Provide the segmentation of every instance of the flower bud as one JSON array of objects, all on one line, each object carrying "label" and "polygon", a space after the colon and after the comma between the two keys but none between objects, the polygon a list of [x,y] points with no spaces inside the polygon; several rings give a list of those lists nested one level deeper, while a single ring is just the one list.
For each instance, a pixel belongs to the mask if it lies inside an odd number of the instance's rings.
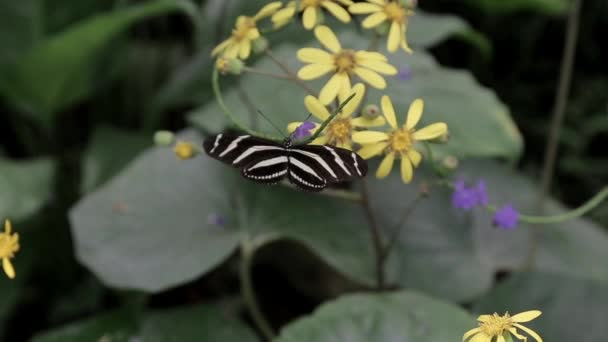
[{"label": "flower bud", "polygon": [[446,131],[444,134],[430,141],[433,143],[440,144],[444,144],[448,143],[450,139],[450,135],[449,131]]},{"label": "flower bud", "polygon": [[388,34],[390,27],[390,21],[386,21],[376,27],[376,33],[382,36],[386,36]]},{"label": "flower bud", "polygon": [[442,167],[448,170],[455,170],[459,165],[459,161],[457,157],[451,155],[447,155],[449,156],[444,157],[441,164],[442,164]]},{"label": "flower bud", "polygon": [[269,43],[267,39],[262,36],[261,36],[256,39],[252,41],[252,49],[255,54],[259,54],[262,53],[268,49]]},{"label": "flower bud", "polygon": [[179,159],[182,160],[186,160],[191,159],[195,156],[196,156],[198,152],[197,150],[192,143],[183,141],[178,141],[175,146],[174,148],[174,152]]},{"label": "flower bud", "polygon": [[413,9],[417,7],[418,1],[416,0],[399,0],[400,4],[409,9]]},{"label": "flower bud", "polygon": [[244,63],[241,60],[233,58],[227,58],[221,57],[216,60],[216,67],[219,72],[224,75],[229,74],[238,75],[242,73],[244,67]]},{"label": "flower bud", "polygon": [[175,137],[174,133],[170,131],[163,130],[155,132],[154,137],[154,142],[156,146],[162,147],[166,147],[172,145],[174,141]]},{"label": "flower bud", "polygon": [[380,116],[380,109],[377,105],[373,104],[369,104],[364,107],[362,111],[362,114],[364,118],[373,120]]}]

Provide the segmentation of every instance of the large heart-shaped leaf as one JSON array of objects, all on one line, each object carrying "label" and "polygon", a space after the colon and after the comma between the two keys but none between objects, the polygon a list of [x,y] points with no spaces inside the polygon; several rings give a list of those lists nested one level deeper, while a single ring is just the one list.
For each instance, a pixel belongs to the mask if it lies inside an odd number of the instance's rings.
[{"label": "large heart-shaped leaf", "polygon": [[570,276],[547,273],[532,272],[530,273],[519,273],[512,276],[489,293],[474,306],[474,311],[480,314],[489,314],[496,312],[502,314],[507,311],[512,314],[529,310],[541,310],[543,314],[533,322],[523,324],[535,330],[545,341],[566,341],[597,342],[604,341],[608,331],[606,320],[608,316],[608,287],[606,283]]},{"label": "large heart-shaped leaf", "polygon": [[93,341],[99,341],[108,340],[118,342],[129,342],[135,331],[135,322],[127,313],[115,311],[103,314],[81,321],[69,324],[63,327],[36,336],[31,340],[34,342],[70,342]]},{"label": "large heart-shaped leaf", "polygon": [[466,330],[475,324],[474,320],[465,312],[455,305],[409,291],[403,291],[390,294],[362,294],[345,296],[323,305],[310,316],[302,318],[287,326],[282,330],[275,342],[353,342],[384,341],[417,341],[438,342],[458,340]]},{"label": "large heart-shaped leaf", "polygon": [[38,40],[42,38],[43,30],[42,24],[43,10],[42,2],[39,0],[26,0],[22,1],[4,1],[0,2],[0,67],[15,61],[26,51],[34,45]]},{"label": "large heart-shaped leaf", "polygon": [[44,158],[24,161],[13,161],[0,158],[0,221],[9,218],[17,221],[23,219],[37,211],[49,198],[51,194],[54,177],[54,163],[49,159]]}]

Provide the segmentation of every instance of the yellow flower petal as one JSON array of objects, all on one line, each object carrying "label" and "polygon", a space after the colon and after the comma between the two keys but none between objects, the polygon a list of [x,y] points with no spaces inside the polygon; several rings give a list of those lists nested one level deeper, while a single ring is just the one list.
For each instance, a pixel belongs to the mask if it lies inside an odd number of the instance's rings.
[{"label": "yellow flower petal", "polygon": [[371,70],[359,67],[355,67],[354,71],[356,75],[369,84],[375,88],[382,89],[386,88],[386,82],[383,77],[376,72]]},{"label": "yellow flower petal", "polygon": [[518,333],[516,328],[515,327],[511,327],[510,329],[509,327],[509,332],[518,339],[520,340],[524,340],[524,342],[527,338],[524,336]]},{"label": "yellow flower petal", "polygon": [[424,107],[424,103],[422,99],[416,99],[410,106],[408,112],[405,127],[409,130],[413,129],[416,126],[420,119],[422,115]]},{"label": "yellow flower petal", "polygon": [[363,146],[361,149],[357,151],[357,154],[363,158],[364,159],[369,159],[375,156],[380,154],[385,150],[388,145],[388,142],[381,142],[377,143]]},{"label": "yellow flower petal", "polygon": [[225,50],[230,43],[231,43],[231,39],[227,39],[225,40],[219,44],[212,50],[211,55],[214,56],[218,55],[221,51]]},{"label": "yellow flower petal", "polygon": [[416,167],[421,163],[422,157],[421,153],[414,149],[410,149],[407,153],[407,157],[409,158],[415,168]]},{"label": "yellow flower petal", "polygon": [[497,338],[497,342],[506,342],[503,336],[501,335],[500,334]]},{"label": "yellow flower petal", "polygon": [[476,319],[480,322],[485,322],[489,320],[491,317],[492,319],[492,315],[481,315]]},{"label": "yellow flower petal", "polygon": [[321,64],[310,64],[303,67],[298,71],[297,75],[299,79],[306,80],[310,80],[315,79],[324,75],[330,72],[334,71],[335,67],[331,65]]},{"label": "yellow flower petal", "polygon": [[388,96],[384,95],[381,99],[381,106],[383,114],[389,124],[393,129],[397,129],[397,124],[396,117],[392,102]]},{"label": "yellow flower petal", "polygon": [[370,119],[363,117],[358,117],[351,120],[351,125],[355,127],[369,128],[374,127],[380,127],[386,125],[386,121],[383,116],[379,116],[374,119]]},{"label": "yellow flower petal", "polygon": [[323,121],[327,119],[330,115],[330,114],[326,107],[316,98],[313,96],[309,95],[305,97],[304,103],[306,108],[309,112],[311,114],[317,118]]},{"label": "yellow flower petal", "polygon": [[469,342],[491,342],[492,340],[492,336],[489,336],[481,332],[480,332],[472,338]]},{"label": "yellow flower petal", "polygon": [[338,142],[336,145],[337,147],[349,150],[352,150],[352,144],[349,142]]},{"label": "yellow flower petal", "polygon": [[335,0],[338,2],[346,6],[349,6],[353,4],[353,1],[349,0]]},{"label": "yellow flower petal", "polygon": [[362,50],[360,51],[355,52],[355,59],[356,57],[357,61],[371,59],[371,60],[380,61],[384,61],[384,62],[388,61],[388,58],[384,55],[378,52],[375,52],[365,51]]},{"label": "yellow flower petal", "polygon": [[329,53],[323,50],[315,48],[302,48],[297,51],[297,56],[300,61],[307,63],[312,63],[334,65],[334,60],[333,56]]},{"label": "yellow flower petal", "polygon": [[348,8],[351,13],[356,14],[367,14],[382,11],[382,9],[380,6],[368,3],[355,3]]},{"label": "yellow flower petal", "polygon": [[367,29],[373,28],[379,25],[385,21],[387,20],[387,15],[383,12],[376,12],[376,13],[369,15],[362,23],[362,27],[363,27]]},{"label": "yellow flower petal", "polygon": [[513,326],[519,328],[524,331],[531,336],[537,341],[539,342],[543,342],[542,338],[534,331],[518,323],[513,323]]},{"label": "yellow flower petal", "polygon": [[395,157],[395,152],[390,152],[392,153],[387,154],[385,158],[382,161],[378,168],[376,173],[376,177],[380,179],[387,177],[389,175],[393,165]]},{"label": "yellow flower petal", "polygon": [[249,41],[244,41],[240,43],[239,52],[239,58],[245,60],[243,59],[247,59],[250,55],[251,49],[251,45]]},{"label": "yellow flower petal", "polygon": [[407,41],[406,30],[406,26],[407,25],[403,24],[402,27],[401,48],[408,53],[413,53],[412,49],[409,46],[408,42]]},{"label": "yellow flower petal", "polygon": [[341,50],[341,46],[336,36],[329,27],[325,26],[319,26],[315,29],[314,33],[320,43],[333,53],[337,53]]},{"label": "yellow flower petal", "polygon": [[305,29],[309,30],[315,27],[317,20],[316,8],[312,7],[307,7],[304,11],[302,21],[303,19],[303,25]]},{"label": "yellow flower petal", "polygon": [[370,144],[389,140],[389,136],[386,132],[370,131],[362,131],[353,133],[352,138],[353,141],[360,144]]},{"label": "yellow flower petal", "polygon": [[414,132],[411,136],[416,140],[427,140],[434,139],[446,133],[447,131],[447,125],[442,122],[438,123],[434,123]]},{"label": "yellow flower petal", "polygon": [[237,57],[239,53],[239,44],[233,44],[229,46],[228,46],[222,55],[226,58],[231,59],[237,58]]},{"label": "yellow flower petal", "polygon": [[403,182],[407,184],[410,183],[413,177],[413,169],[411,161],[407,158],[402,157],[401,160],[401,174]]},{"label": "yellow flower petal", "polygon": [[322,135],[313,140],[310,144],[313,145],[324,145],[328,143],[329,137],[326,135]]},{"label": "yellow flower petal", "polygon": [[272,2],[266,5],[259,10],[257,14],[253,17],[254,21],[260,20],[261,19],[272,15],[278,11],[282,6],[282,2],[278,1],[274,2]]},{"label": "yellow flower petal", "polygon": [[466,332],[463,336],[462,340],[463,342],[470,337],[475,334],[479,332],[480,332],[481,329],[478,327],[475,328],[470,330]]},{"label": "yellow flower petal", "polygon": [[357,61],[357,64],[361,66],[380,73],[388,75],[395,75],[399,72],[396,68],[389,64],[385,62],[367,59],[365,60]]},{"label": "yellow flower petal", "polygon": [[6,274],[10,279],[14,279],[16,275],[15,272],[14,268],[9,258],[3,258],[2,261],[2,263],[4,271]]},{"label": "yellow flower petal", "polygon": [[344,102],[349,95],[353,93],[356,95],[343,107],[341,117],[348,117],[352,115],[359,106],[365,94],[365,87],[362,83],[358,83],[350,89],[350,94],[346,96],[339,94],[339,99],[340,103]]},{"label": "yellow flower petal", "polygon": [[[249,30],[248,29],[246,36],[247,39],[250,40],[254,40],[260,37],[260,33],[258,29],[257,28],[253,28]],[[248,44],[251,42],[247,42]]]},{"label": "yellow flower petal", "polygon": [[338,92],[338,99],[343,98],[341,99],[345,99],[352,95],[353,93],[351,85],[350,76],[346,73],[344,73],[345,77],[342,77],[342,84],[341,82],[340,88]]},{"label": "yellow flower petal", "polygon": [[367,0],[368,2],[376,4],[381,6],[385,5],[388,1],[384,0]]},{"label": "yellow flower petal", "polygon": [[296,11],[295,6],[289,6],[276,12],[272,17],[271,20],[274,23],[281,23],[289,20],[294,16]]},{"label": "yellow flower petal", "polygon": [[390,27],[390,29],[387,42],[387,50],[392,53],[396,52],[400,45],[401,41],[401,29],[399,23],[393,21]]},{"label": "yellow flower petal", "polygon": [[351,18],[348,12],[342,7],[332,2],[326,1],[321,3],[321,6],[325,7],[333,16],[344,23],[346,23],[350,22]]},{"label": "yellow flower petal", "polygon": [[349,77],[344,73],[338,73],[334,74],[322,89],[319,95],[319,99],[322,104],[326,105],[335,99],[338,93],[341,89],[344,83],[344,79]]},{"label": "yellow flower petal", "polygon": [[532,311],[528,311],[517,314],[511,317],[512,321],[514,322],[521,323],[528,322],[538,317],[542,314],[542,312],[538,310],[530,310]]},{"label": "yellow flower petal", "polygon": [[10,234],[12,231],[12,226],[11,222],[7,219],[6,218],[4,224],[5,232],[6,234]]}]

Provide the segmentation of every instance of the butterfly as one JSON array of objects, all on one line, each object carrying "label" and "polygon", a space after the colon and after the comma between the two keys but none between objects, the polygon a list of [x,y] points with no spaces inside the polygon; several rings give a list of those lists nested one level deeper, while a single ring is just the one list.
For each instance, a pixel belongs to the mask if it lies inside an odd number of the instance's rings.
[{"label": "butterfly", "polygon": [[368,170],[366,161],[357,154],[349,150],[325,145],[314,145],[294,144],[290,137],[286,138],[282,144],[273,141],[250,135],[242,135],[226,132],[206,138],[203,143],[204,149],[209,156],[240,169],[243,177],[258,182],[270,184],[275,184],[286,178],[293,184],[302,190],[318,192],[326,188],[329,184],[334,183],[348,181],[366,176]]}]

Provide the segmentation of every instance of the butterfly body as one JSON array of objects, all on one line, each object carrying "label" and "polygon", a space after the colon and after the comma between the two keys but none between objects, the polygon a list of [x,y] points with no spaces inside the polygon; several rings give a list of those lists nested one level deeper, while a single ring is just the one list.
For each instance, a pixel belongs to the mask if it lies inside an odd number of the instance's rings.
[{"label": "butterfly body", "polygon": [[208,155],[241,170],[243,177],[258,182],[270,184],[275,184],[287,177],[291,183],[304,190],[311,191],[321,191],[331,183],[348,181],[365,176],[367,172],[367,164],[362,158],[352,151],[331,146],[321,145],[294,145],[289,137],[281,144],[254,136],[223,133],[209,137],[204,141],[203,146]]}]

